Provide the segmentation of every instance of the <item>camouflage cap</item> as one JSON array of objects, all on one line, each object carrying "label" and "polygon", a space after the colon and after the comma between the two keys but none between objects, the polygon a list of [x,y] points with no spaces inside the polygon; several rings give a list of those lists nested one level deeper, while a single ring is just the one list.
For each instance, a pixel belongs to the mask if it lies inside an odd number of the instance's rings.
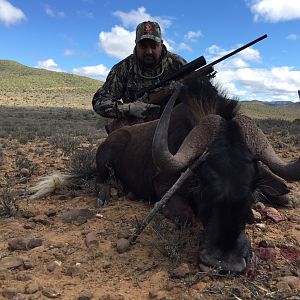
[{"label": "camouflage cap", "polygon": [[145,39],[151,39],[157,42],[161,42],[162,39],[160,26],[159,25],[157,22],[150,21],[146,21],[139,24],[136,29],[136,38],[135,42],[138,43],[140,40]]}]

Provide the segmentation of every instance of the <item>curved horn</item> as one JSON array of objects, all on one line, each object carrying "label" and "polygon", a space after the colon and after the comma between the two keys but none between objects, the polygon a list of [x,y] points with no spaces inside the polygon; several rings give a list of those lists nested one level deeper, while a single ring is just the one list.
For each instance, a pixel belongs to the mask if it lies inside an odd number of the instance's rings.
[{"label": "curved horn", "polygon": [[239,116],[235,118],[240,125],[246,142],[251,151],[255,154],[256,158],[262,162],[269,167],[272,172],[282,178],[288,181],[296,181],[300,180],[300,158],[293,162],[288,163],[279,158],[265,135],[260,128],[256,125],[254,121],[248,117],[244,116]]},{"label": "curved horn", "polygon": [[180,171],[186,167],[194,160],[203,153],[206,148],[213,140],[216,134],[219,130],[222,119],[219,115],[208,115],[202,118],[198,124],[192,129],[183,142],[176,154],[172,155],[169,150],[168,143],[168,131],[172,109],[182,87],[177,88],[168,102],[160,119],[157,126],[153,140],[152,147],[152,155],[154,163],[159,170],[167,172]]}]

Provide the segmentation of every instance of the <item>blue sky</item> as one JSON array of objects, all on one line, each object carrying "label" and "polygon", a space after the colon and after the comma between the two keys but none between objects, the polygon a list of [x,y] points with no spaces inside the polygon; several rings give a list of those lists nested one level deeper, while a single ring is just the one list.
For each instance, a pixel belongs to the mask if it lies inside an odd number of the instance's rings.
[{"label": "blue sky", "polygon": [[136,24],[146,20],[154,20],[159,22],[163,31],[164,42],[169,50],[178,54],[190,61],[201,55],[209,62],[250,41],[264,34],[268,34],[268,38],[215,67],[218,72],[216,80],[220,82],[230,95],[238,97],[242,100],[260,100],[267,101],[282,100],[299,101],[297,91],[300,87],[300,0],[215,0],[203,1],[199,0],[181,1],[140,1],[130,0],[126,1],[94,0],[0,0],[0,59],[11,59],[32,67],[37,67],[77,74],[103,80],[113,65],[133,52]]}]

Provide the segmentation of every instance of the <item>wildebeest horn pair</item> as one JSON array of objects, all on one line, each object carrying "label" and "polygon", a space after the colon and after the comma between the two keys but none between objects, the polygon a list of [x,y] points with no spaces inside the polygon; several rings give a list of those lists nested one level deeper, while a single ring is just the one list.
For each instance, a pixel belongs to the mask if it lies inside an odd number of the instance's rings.
[{"label": "wildebeest horn pair", "polygon": [[[196,158],[200,156],[211,143],[220,129],[224,121],[222,117],[218,115],[208,115],[203,117],[200,121],[190,132],[186,137],[176,154],[173,155],[169,150],[168,145],[168,130],[172,111],[174,104],[180,93],[182,86],[179,86],[175,91],[168,102],[159,122],[157,126],[153,140],[152,149],[153,160],[158,169],[162,171],[169,172],[179,171],[189,166]],[[254,121],[246,116],[238,115],[235,119],[240,126],[243,135],[246,143],[257,159],[267,165],[273,173],[286,180],[291,181],[295,181],[300,180],[300,158],[294,162],[286,163],[278,157],[262,130],[258,128]]]}]

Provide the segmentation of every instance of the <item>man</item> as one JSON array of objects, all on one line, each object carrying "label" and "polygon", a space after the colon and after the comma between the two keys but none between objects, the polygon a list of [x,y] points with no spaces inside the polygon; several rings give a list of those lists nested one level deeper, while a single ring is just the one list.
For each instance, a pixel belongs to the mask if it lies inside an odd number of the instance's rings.
[{"label": "man", "polygon": [[[92,100],[93,109],[99,114],[104,117],[117,119],[105,127],[108,133],[124,125],[137,123],[147,118],[154,119],[160,116],[161,110],[160,105],[149,104],[149,95],[146,93],[140,95],[141,91],[150,86],[166,78],[182,67],[186,62],[183,58],[168,51],[163,43],[160,27],[158,23],[151,21],[146,21],[139,24],[136,29],[136,45],[132,54],[114,66],[108,75],[106,80],[102,87],[97,91]],[[172,89],[172,84],[169,88]]]}]

